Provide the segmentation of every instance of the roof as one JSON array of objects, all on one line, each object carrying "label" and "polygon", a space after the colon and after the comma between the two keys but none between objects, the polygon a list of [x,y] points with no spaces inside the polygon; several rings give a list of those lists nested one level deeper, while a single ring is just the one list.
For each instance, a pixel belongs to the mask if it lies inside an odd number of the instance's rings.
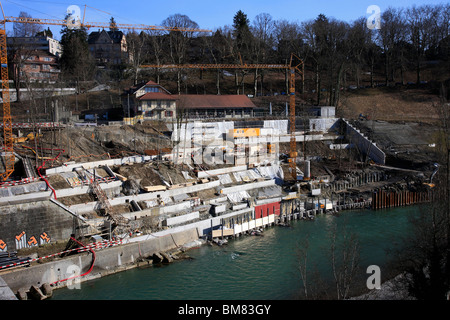
[{"label": "roof", "polygon": [[166,93],[160,92],[148,92],[138,98],[138,100],[177,100],[177,97],[171,95]]},{"label": "roof", "polygon": [[113,43],[121,43],[122,39],[124,35],[122,31],[109,31],[101,30],[103,31],[99,31],[91,32],[88,37],[88,43],[91,44],[95,44],[101,34],[102,33],[106,33],[109,37]]},{"label": "roof", "polygon": [[147,86],[157,86],[161,87],[161,85],[151,80],[149,81],[144,85]]},{"label": "roof", "polygon": [[189,109],[195,109],[202,108],[206,109],[237,108],[254,108],[256,107],[253,103],[247,96],[243,95],[180,95],[179,98],[179,106]]},{"label": "roof", "polygon": [[164,91],[168,94],[170,94],[170,92],[162,86],[159,84],[151,80],[147,82],[142,82],[130,87],[126,89],[124,89],[124,93],[122,95],[132,94],[145,87],[158,87]]}]

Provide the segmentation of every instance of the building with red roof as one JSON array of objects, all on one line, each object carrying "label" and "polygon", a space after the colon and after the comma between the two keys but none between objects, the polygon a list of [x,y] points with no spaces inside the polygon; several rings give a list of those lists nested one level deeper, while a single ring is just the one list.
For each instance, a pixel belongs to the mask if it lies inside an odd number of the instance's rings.
[{"label": "building with red roof", "polygon": [[188,118],[236,118],[251,117],[253,116],[253,112],[256,107],[252,101],[246,95],[180,95],[177,104],[178,112],[183,111]]},{"label": "building with red roof", "polygon": [[250,99],[244,95],[195,95],[191,94],[183,95],[173,95],[162,86],[152,81],[149,81],[130,88],[122,95],[125,117],[131,117],[143,115],[145,120],[162,120],[171,121],[176,118],[176,114],[182,112],[184,118],[198,119],[207,118],[236,118],[253,117],[253,112],[256,107]]},{"label": "building with red roof", "polygon": [[170,92],[160,85],[153,81],[149,81],[132,87],[126,90],[122,96],[125,117],[131,117],[143,115],[145,120],[171,120],[175,118],[176,114],[176,104],[177,96],[171,95]]}]

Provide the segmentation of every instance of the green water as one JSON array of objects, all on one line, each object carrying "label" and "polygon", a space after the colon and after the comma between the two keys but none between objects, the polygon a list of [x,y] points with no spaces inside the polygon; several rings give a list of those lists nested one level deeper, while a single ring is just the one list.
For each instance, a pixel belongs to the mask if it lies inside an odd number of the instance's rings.
[{"label": "green water", "polygon": [[308,262],[327,277],[330,263],[327,255],[329,244],[329,230],[335,223],[339,231],[345,226],[347,230],[357,233],[361,248],[361,265],[364,271],[370,265],[379,265],[383,274],[386,263],[392,258],[387,250],[399,248],[401,238],[409,233],[409,217],[418,213],[420,207],[405,207],[380,211],[363,210],[342,212],[339,216],[322,215],[311,221],[300,220],[292,221],[292,227],[288,228],[275,226],[265,229],[264,236],[244,236],[231,241],[223,247],[205,245],[188,251],[189,255],[195,259],[180,261],[167,265],[133,269],[103,278],[81,283],[81,289],[59,289],[54,292],[53,300],[129,300],[237,300],[287,300],[296,298],[301,286],[296,251],[308,238],[309,248]]}]

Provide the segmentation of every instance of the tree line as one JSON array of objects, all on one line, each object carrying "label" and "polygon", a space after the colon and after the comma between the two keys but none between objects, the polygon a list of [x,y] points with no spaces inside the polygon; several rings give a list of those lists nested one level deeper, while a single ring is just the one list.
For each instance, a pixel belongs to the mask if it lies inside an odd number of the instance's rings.
[{"label": "tree line", "polygon": [[[210,34],[189,31],[171,32],[146,30],[139,32],[134,30],[126,31],[129,60],[121,65],[110,66],[106,80],[129,80],[136,84],[151,77],[158,83],[162,77],[171,77],[177,85],[177,94],[188,90],[188,86],[198,86],[200,81],[196,82],[196,77],[187,77],[194,70],[141,69],[142,64],[187,64],[204,63],[217,64],[221,63],[236,64],[242,63],[263,64],[289,64],[291,52],[301,58],[305,65],[305,86],[298,90],[313,93],[315,104],[325,99],[327,105],[338,105],[341,89],[352,85],[359,87],[364,85],[373,87],[380,84],[385,86],[407,83],[407,74],[415,73],[415,83],[419,84],[424,81],[423,71],[427,61],[434,61],[441,64],[442,76],[448,76],[444,71],[449,69],[450,17],[450,4],[414,6],[405,8],[388,8],[381,15],[381,29],[372,29],[367,26],[367,19],[363,17],[347,22],[320,14],[316,18],[299,23],[282,19],[277,21],[268,13],[258,14],[251,22],[243,11],[239,10],[234,16],[231,24],[216,29]],[[71,29],[64,27],[61,31],[61,43],[64,51],[60,59],[63,79],[75,81],[92,80],[98,71],[88,49],[88,32],[85,28]],[[234,75],[235,93],[261,95],[275,91],[265,69],[229,70]],[[162,21],[162,27],[199,28],[198,24],[186,15],[174,14]],[[221,94],[223,70],[217,70],[215,80],[216,93]],[[245,93],[244,78],[248,75],[252,76],[253,87]],[[288,71],[280,71],[285,73],[284,91],[288,92]],[[110,30],[117,30],[114,18],[110,18]],[[199,74],[198,79],[203,80],[204,70],[196,70]],[[33,25],[25,25],[21,28],[33,28]]]},{"label": "tree line", "polygon": [[[139,33],[132,31],[127,34],[129,49],[134,59],[132,67],[135,81],[139,79],[138,66],[145,63],[157,64],[218,63],[243,63],[262,64],[275,63],[288,64],[291,52],[303,60],[308,74],[307,87],[303,89],[315,92],[317,104],[324,97],[329,105],[337,105],[340,89],[351,83],[358,87],[362,86],[364,75],[369,78],[369,86],[373,87],[377,84],[375,74],[382,75],[382,85],[407,84],[406,73],[415,73],[415,83],[419,84],[424,81],[423,71],[427,61],[434,61],[442,64],[443,77],[449,66],[450,20],[450,4],[414,6],[409,8],[389,8],[381,14],[381,29],[372,29],[367,27],[367,19],[362,17],[352,22],[341,21],[321,14],[316,18],[300,23],[274,19],[269,13],[260,13],[251,22],[245,13],[239,10],[233,18],[233,23],[217,29],[210,35],[192,32],[143,32]],[[268,70],[235,70],[235,89],[237,94],[243,93],[244,75],[251,73],[254,81],[251,93],[256,95],[264,90],[269,91],[271,86],[266,85],[265,76]],[[175,14],[161,22],[163,26],[197,28],[198,24],[185,15]],[[182,73],[187,71],[177,70],[177,91],[181,94],[183,78]],[[153,70],[153,75],[157,82],[166,70]],[[220,70],[218,70],[216,81],[217,94],[220,94]]]}]

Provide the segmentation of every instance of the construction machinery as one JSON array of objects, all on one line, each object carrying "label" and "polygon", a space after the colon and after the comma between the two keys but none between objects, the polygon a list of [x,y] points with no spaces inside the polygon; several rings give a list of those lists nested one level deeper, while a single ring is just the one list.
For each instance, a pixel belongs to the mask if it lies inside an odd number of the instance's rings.
[{"label": "construction machinery", "polygon": [[291,175],[294,181],[297,181],[296,160],[298,154],[296,146],[295,129],[295,77],[297,73],[301,75],[303,81],[304,79],[304,64],[302,60],[293,53],[291,55],[289,64],[245,64],[239,54],[240,64],[183,64],[145,65],[141,65],[140,68],[153,68],[176,69],[256,69],[284,69],[289,71],[289,120],[290,142],[289,163]]},{"label": "construction machinery", "polygon": [[[7,52],[6,29],[6,23],[17,23],[30,24],[66,26],[70,28],[109,28],[111,23],[95,22],[84,22],[85,12],[83,14],[83,18],[70,16],[73,13],[68,11],[68,16],[66,20],[58,19],[40,19],[25,17],[6,17],[2,5],[0,1],[0,7],[4,18],[0,22],[3,26],[3,29],[0,29],[0,52],[2,91],[3,117],[4,157],[5,172],[0,173],[0,181],[6,181],[14,171],[15,157],[13,152],[14,144],[14,140],[12,130],[12,123],[10,103],[9,80],[8,73]],[[121,24],[119,23],[115,25],[118,29],[151,30],[161,31],[206,32],[211,32],[211,30],[190,28],[167,27],[139,24]]]}]

